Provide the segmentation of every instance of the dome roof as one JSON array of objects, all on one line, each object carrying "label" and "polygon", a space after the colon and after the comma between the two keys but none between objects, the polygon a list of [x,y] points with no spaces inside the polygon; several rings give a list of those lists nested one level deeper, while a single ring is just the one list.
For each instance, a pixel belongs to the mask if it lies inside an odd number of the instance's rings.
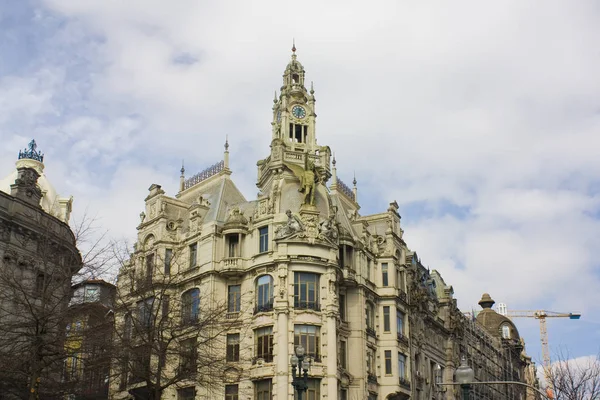
[{"label": "dome roof", "polygon": [[58,218],[68,224],[72,205],[73,197],[65,198],[61,198],[55,189],[49,181],[43,172],[44,168],[44,164],[40,160],[44,158],[37,157],[39,159],[29,158],[21,158],[17,160],[15,169],[7,176],[0,180],[0,191],[9,194],[11,193],[11,186],[17,178],[19,168],[30,168],[35,170],[40,176],[37,183],[42,192],[42,198],[39,204],[45,212]]},{"label": "dome roof", "polygon": [[502,333],[503,326],[508,326],[510,330],[510,334],[508,338],[518,340],[519,338],[519,334],[517,329],[513,322],[507,317],[498,313],[491,308],[495,303],[488,293],[484,293],[479,303],[483,308],[477,315],[476,319],[481,324],[494,336],[499,337],[503,337],[503,331]]}]

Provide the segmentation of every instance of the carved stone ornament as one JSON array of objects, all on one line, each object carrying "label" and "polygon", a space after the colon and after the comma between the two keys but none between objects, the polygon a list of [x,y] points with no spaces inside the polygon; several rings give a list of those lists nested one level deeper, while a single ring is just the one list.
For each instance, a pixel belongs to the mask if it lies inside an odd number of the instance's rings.
[{"label": "carved stone ornament", "polygon": [[308,213],[301,213],[301,218],[304,228],[304,232],[298,235],[299,237],[306,238],[310,244],[314,244],[316,240],[319,236],[319,231],[318,214]]},{"label": "carved stone ornament", "polygon": [[275,239],[281,239],[288,238],[300,232],[304,231],[304,224],[302,220],[297,216],[292,213],[291,210],[287,210],[286,213],[288,219],[286,223],[278,226],[275,230]]},{"label": "carved stone ornament", "polygon": [[225,226],[244,226],[248,224],[248,221],[239,208],[240,207],[233,207],[230,212],[225,223]]}]

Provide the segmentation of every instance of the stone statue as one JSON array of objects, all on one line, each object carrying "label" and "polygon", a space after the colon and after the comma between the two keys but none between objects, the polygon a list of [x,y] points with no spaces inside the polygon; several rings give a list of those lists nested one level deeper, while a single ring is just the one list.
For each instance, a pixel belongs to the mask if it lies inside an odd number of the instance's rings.
[{"label": "stone statue", "polygon": [[284,163],[285,166],[289,168],[300,181],[300,188],[297,190],[304,193],[304,197],[303,204],[315,206],[315,194],[316,186],[320,181],[318,172],[313,162],[309,160],[308,155],[305,164],[305,169],[297,165],[288,163]]},{"label": "stone statue", "polygon": [[292,214],[291,210],[287,209],[286,212],[288,219],[285,225],[281,225],[276,229],[275,233],[276,238],[281,239],[292,235],[303,230],[302,224],[299,218]]},{"label": "stone statue", "polygon": [[328,219],[321,222],[320,225],[319,230],[321,234],[322,235],[328,238],[333,240],[337,239],[338,235],[338,231],[335,222],[335,215],[330,215]]}]

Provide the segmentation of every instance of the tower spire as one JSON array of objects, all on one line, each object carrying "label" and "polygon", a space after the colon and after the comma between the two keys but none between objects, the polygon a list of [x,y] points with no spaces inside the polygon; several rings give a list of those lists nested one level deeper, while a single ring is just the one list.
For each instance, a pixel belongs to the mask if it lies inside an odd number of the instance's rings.
[{"label": "tower spire", "polygon": [[295,38],[293,38],[293,42],[292,51],[294,54],[295,56],[296,49],[295,42]]},{"label": "tower spire", "polygon": [[354,172],[353,185],[353,189],[354,201],[357,202],[357,183],[355,171]]},{"label": "tower spire", "polygon": [[226,135],[226,141],[224,146],[225,150],[224,153],[224,169],[229,169],[229,152],[228,150],[229,146],[228,139],[228,135]]},{"label": "tower spire", "polygon": [[180,185],[179,190],[181,193],[184,189],[185,183],[185,174],[184,161],[182,158],[182,164],[180,172],[181,172],[180,179]]},{"label": "tower spire", "polygon": [[337,185],[337,171],[336,164],[335,153],[333,154],[332,167],[332,186]]}]

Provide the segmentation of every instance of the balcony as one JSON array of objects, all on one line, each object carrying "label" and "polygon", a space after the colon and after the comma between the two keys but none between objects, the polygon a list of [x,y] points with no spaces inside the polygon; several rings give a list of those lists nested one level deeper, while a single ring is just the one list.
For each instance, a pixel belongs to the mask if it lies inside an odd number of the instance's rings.
[{"label": "balcony", "polygon": [[273,310],[273,303],[271,300],[271,302],[259,305],[256,305],[254,308],[254,314],[257,314],[261,312],[269,312]]},{"label": "balcony", "polygon": [[398,289],[398,296],[397,294],[398,299],[404,303],[404,304],[408,304],[407,295],[407,293],[401,289]]},{"label": "balcony", "polygon": [[370,383],[377,383],[377,376],[373,373],[368,373],[367,377],[367,381]]},{"label": "balcony", "polygon": [[399,380],[399,386],[407,390],[410,390],[411,388],[410,381],[403,377],[400,377]]},{"label": "balcony", "polygon": [[373,328],[369,327],[367,327],[366,330],[367,335],[369,335],[373,337],[376,337],[376,332]]},{"label": "balcony", "polygon": [[224,258],[221,262],[219,266],[219,272],[226,275],[234,276],[239,275],[243,273],[245,269],[245,264],[246,264],[244,259],[240,257],[227,257],[229,258]]},{"label": "balcony", "polygon": [[317,301],[300,301],[296,300],[294,303],[294,308],[297,309],[308,310],[321,311],[320,306]]},{"label": "balcony", "polygon": [[398,342],[408,347],[409,343],[408,339],[403,333],[399,332],[397,334],[397,338]]},{"label": "balcony", "polygon": [[259,357],[253,357],[252,360],[252,365],[260,365],[264,363],[269,363],[273,362],[273,355],[271,354],[265,354]]}]

